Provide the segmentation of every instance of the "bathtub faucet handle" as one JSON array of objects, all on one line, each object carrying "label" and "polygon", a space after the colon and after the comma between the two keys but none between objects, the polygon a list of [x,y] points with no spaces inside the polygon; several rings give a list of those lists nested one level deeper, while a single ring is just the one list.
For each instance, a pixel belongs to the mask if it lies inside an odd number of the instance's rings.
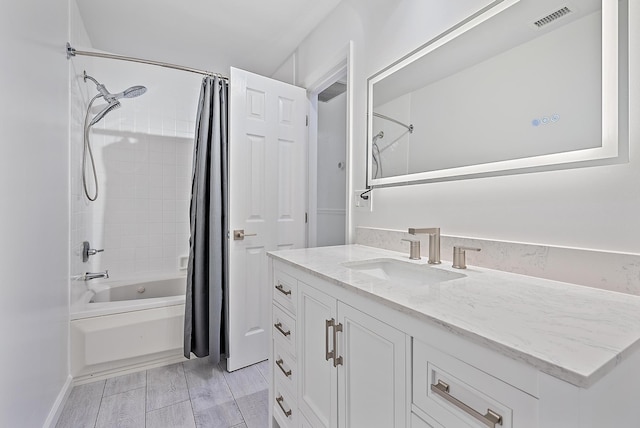
[{"label": "bathtub faucet handle", "polygon": [[100,252],[104,252],[104,249],[94,249],[90,248],[90,244],[88,241],[84,241],[82,245],[82,258],[83,262],[87,262],[89,260],[89,256],[95,255]]}]

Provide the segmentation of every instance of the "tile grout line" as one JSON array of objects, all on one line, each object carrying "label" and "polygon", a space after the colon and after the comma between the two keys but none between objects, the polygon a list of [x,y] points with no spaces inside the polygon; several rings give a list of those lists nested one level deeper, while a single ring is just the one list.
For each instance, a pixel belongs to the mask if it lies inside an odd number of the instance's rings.
[{"label": "tile grout line", "polygon": [[186,371],[184,366],[184,362],[181,362],[180,365],[182,367],[183,371],[183,375],[189,399],[188,399],[190,407],[192,411],[192,417],[194,422],[194,426],[197,428],[197,425],[195,419],[195,414],[193,408],[193,403],[191,399],[191,392],[189,387],[189,383],[186,375]]},{"label": "tile grout line", "polygon": [[239,412],[241,416],[243,422],[248,428],[247,422],[245,418],[245,416],[237,402],[237,399],[232,388],[231,387],[225,375],[226,369],[226,364],[225,362],[225,367],[222,367],[221,362],[222,364],[222,360],[217,364],[218,368],[222,371],[223,378],[228,389],[232,396],[234,400],[234,403],[238,409]]},{"label": "tile grout line", "polygon": [[97,423],[101,408],[106,388],[106,384],[107,380],[105,379],[104,381],[102,395],[101,393],[100,402],[98,408],[98,413],[97,411],[96,417],[94,423],[94,428],[97,428]]},{"label": "tile grout line", "polygon": [[147,420],[147,405],[148,385],[148,370],[145,370],[145,390],[144,409],[144,422],[145,428],[146,428]]},{"label": "tile grout line", "polygon": [[185,380],[189,397],[190,406],[192,411],[192,415],[194,420],[194,424],[196,428],[198,428],[198,425],[196,421],[194,408],[193,407],[193,403],[191,395],[191,388],[190,388],[188,379],[186,375],[186,371],[185,369],[184,362],[180,363],[183,367],[183,371],[185,376]]},{"label": "tile grout line", "polygon": [[148,375],[147,374],[148,370],[145,370],[145,391],[144,396],[145,394],[144,405],[144,427],[146,428],[147,424],[147,414],[146,410],[147,400]]}]

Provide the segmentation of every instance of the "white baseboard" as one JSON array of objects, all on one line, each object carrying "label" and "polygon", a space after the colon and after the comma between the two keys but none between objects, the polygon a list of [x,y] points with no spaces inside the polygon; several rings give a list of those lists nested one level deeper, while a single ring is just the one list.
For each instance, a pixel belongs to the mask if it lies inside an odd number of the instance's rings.
[{"label": "white baseboard", "polygon": [[50,411],[48,416],[43,425],[43,428],[54,428],[56,425],[61,414],[65,404],[71,392],[73,385],[73,379],[71,375],[69,375],[66,380],[53,405]]}]

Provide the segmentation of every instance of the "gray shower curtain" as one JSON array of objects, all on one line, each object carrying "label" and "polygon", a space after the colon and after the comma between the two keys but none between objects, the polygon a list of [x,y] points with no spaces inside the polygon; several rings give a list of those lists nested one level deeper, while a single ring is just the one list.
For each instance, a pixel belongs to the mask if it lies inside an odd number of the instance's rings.
[{"label": "gray shower curtain", "polygon": [[227,128],[227,101],[228,85],[226,81],[217,77],[204,77],[202,84],[198,107],[193,163],[191,204],[190,209],[190,248],[188,264],[185,310],[184,341],[184,356],[189,359],[191,351],[198,357],[209,356],[211,362],[217,363],[225,351],[226,335],[224,304],[225,283],[227,278],[227,220],[226,216],[227,204],[227,149],[228,145]]}]

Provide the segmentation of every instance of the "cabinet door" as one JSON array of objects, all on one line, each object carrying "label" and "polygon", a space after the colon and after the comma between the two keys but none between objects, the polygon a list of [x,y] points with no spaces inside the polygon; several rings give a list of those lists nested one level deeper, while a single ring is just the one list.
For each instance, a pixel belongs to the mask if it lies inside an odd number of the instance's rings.
[{"label": "cabinet door", "polygon": [[298,282],[298,307],[297,320],[298,342],[298,407],[314,428],[337,428],[337,373],[333,365],[333,360],[326,360],[326,346],[328,341],[329,348],[333,347],[332,336],[327,337],[326,320],[336,319],[336,299],[325,294],[306,284]]},{"label": "cabinet door", "polygon": [[402,332],[342,302],[338,302],[338,311],[339,321],[343,327],[343,332],[339,334],[337,354],[343,357],[343,365],[338,366],[338,400],[339,428],[378,428],[406,427],[407,423],[408,404],[406,394],[406,335]]}]

